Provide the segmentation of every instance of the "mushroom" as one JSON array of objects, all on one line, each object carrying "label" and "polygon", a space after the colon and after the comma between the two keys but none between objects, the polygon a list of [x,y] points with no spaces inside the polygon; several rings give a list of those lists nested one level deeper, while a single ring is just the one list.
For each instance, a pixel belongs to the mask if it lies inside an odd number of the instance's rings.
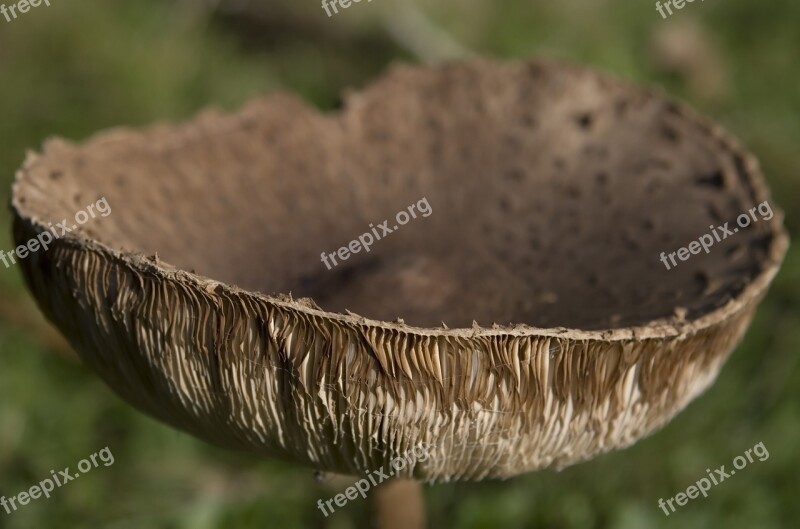
[{"label": "mushroom", "polygon": [[[780,210],[667,271],[658,258],[770,198],[756,160],[719,127],[656,92],[638,88],[590,69],[547,60],[508,62],[477,59],[429,68],[397,66],[361,92],[349,94],[342,110],[324,116],[292,96],[277,93],[254,101],[232,115],[207,110],[188,123],[104,132],[79,145],[55,138],[25,161],[13,187],[14,236],[20,245],[103,196],[113,208],[112,215],[77,228],[21,262],[26,282],[45,314],[113,390],[140,410],[211,443],[299,463],[322,471],[363,476],[424,442],[431,454],[394,475],[425,482],[502,478],[549,467],[560,468],[630,444],[661,427],[710,384],[747,327],[788,247]],[[318,256],[343,246],[424,196],[433,214],[416,219],[329,271]]]}]

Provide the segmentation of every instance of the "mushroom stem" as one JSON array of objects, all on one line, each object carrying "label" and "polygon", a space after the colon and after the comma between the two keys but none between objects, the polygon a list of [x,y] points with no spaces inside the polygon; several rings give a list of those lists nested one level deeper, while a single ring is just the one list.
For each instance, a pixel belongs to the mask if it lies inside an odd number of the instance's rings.
[{"label": "mushroom stem", "polygon": [[371,494],[372,520],[372,526],[376,529],[422,529],[426,527],[424,499],[420,483],[413,480],[399,480],[395,479],[381,485]]}]

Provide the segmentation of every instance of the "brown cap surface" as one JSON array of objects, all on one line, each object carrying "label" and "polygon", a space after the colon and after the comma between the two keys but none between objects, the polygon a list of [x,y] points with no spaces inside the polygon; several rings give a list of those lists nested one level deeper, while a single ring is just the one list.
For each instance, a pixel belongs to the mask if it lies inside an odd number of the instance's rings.
[{"label": "brown cap surface", "polygon": [[[668,420],[709,384],[745,329],[788,247],[780,210],[771,203],[774,214],[669,270],[658,260],[661,252],[671,253],[770,198],[756,161],[721,129],[665,98],[584,68],[547,61],[505,63],[477,60],[433,68],[397,67],[362,92],[350,94],[342,111],[325,116],[287,94],[264,97],[231,116],[209,110],[187,124],[105,132],[80,145],[54,139],[25,162],[14,188],[15,235],[18,245],[104,196],[113,209],[111,216],[95,219],[22,262],[27,281],[45,313],[114,390],[141,409],[204,439],[333,471],[361,474],[424,442],[432,455],[401,472],[425,480],[500,478],[548,466],[562,466],[635,441]],[[330,271],[320,262],[320,252],[334,252],[359,236],[425,197],[432,208],[431,216],[416,219]]]}]

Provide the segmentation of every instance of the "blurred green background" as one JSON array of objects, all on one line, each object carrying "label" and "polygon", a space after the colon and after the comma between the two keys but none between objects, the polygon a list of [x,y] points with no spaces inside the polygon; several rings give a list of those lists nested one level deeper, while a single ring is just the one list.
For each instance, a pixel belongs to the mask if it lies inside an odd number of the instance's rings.
[{"label": "blurred green background", "polygon": [[[416,6],[407,0],[364,1],[328,19],[318,2],[117,0],[51,1],[51,7],[37,7],[9,24],[0,17],[0,197],[7,204],[10,183],[26,152],[53,134],[78,140],[107,127],[186,119],[207,104],[233,110],[254,95],[279,88],[296,92],[324,109],[335,108],[341,91],[359,87],[395,61],[423,62],[467,51],[501,57],[555,56],[598,66],[640,83],[656,84],[724,124],[759,156],[778,204],[785,209],[790,232],[800,232],[800,2],[729,0],[691,3],[664,22],[650,1],[429,0]],[[711,389],[661,431],[630,448],[560,472],[546,471],[506,481],[426,487],[430,527],[489,528],[794,528],[800,519],[800,325],[800,249],[795,245],[748,334]],[[12,496],[108,445],[117,462],[97,470],[10,515],[0,509],[0,528],[25,529],[43,527],[163,528],[366,527],[367,502],[356,500],[327,520],[316,510],[316,500],[333,495],[305,469],[218,450],[134,412],[79,363],[43,320],[23,289],[18,269],[0,267],[0,495]],[[754,464],[667,518],[656,505],[659,497],[670,498],[705,475],[763,440],[771,458]],[[0,249],[12,249],[7,208],[0,215]]]}]

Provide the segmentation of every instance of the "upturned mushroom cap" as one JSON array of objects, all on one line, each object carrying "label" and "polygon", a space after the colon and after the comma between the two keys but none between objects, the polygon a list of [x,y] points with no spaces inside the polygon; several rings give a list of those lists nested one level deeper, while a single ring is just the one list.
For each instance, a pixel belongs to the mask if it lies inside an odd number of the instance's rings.
[{"label": "upturned mushroom cap", "polygon": [[[669,271],[658,259],[770,198],[756,161],[721,129],[665,98],[584,68],[546,61],[507,63],[479,60],[431,68],[397,67],[362,92],[349,95],[343,110],[325,116],[288,95],[265,96],[231,116],[209,110],[186,124],[108,131],[80,144],[52,139],[20,169],[12,194],[16,242],[21,244],[104,196],[113,209],[110,216],[93,220],[21,262],[26,280],[43,311],[114,391],[143,411],[208,441],[339,473],[363,474],[424,443],[431,456],[396,473],[424,480],[476,480],[571,464],[631,443],[661,426],[709,385],[746,328],[788,248],[780,211],[758,222]],[[320,252],[332,252],[425,196],[433,213],[408,224],[331,271],[320,263]]]}]

